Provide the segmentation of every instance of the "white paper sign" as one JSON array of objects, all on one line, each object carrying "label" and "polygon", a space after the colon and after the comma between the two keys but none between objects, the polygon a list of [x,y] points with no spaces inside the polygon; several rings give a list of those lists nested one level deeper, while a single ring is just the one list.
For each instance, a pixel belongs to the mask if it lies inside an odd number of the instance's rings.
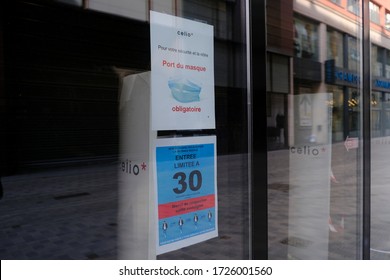
[{"label": "white paper sign", "polygon": [[215,129],[214,80],[214,63],[213,26],[198,22],[151,11],[150,15],[151,27],[151,94],[152,98],[151,105],[151,124],[152,130],[177,130],[200,129]]}]

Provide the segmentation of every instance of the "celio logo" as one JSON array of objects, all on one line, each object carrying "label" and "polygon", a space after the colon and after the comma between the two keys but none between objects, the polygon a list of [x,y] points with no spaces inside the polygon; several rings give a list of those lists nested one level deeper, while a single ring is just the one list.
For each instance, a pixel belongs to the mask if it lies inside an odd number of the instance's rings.
[{"label": "celio logo", "polygon": [[177,35],[187,37],[191,37],[195,34],[194,33],[185,31],[182,31],[178,30],[177,33]]},{"label": "celio logo", "polygon": [[291,154],[310,155],[317,156],[321,153],[319,152],[324,152],[326,151],[325,147],[314,147],[308,146],[304,145],[306,146],[301,146],[297,147],[293,146],[289,148]]},{"label": "celio logo", "polygon": [[131,160],[126,159],[126,160],[121,162],[121,171],[130,175],[137,175],[141,172],[139,171],[146,171],[147,166],[144,161],[140,164],[133,163]]}]

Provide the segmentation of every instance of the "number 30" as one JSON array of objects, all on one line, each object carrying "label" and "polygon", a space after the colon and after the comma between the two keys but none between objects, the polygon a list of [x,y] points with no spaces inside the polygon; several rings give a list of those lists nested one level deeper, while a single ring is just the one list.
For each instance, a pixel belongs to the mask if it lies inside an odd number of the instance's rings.
[{"label": "number 30", "polygon": [[[200,171],[198,170],[192,170],[189,175],[189,179],[188,183],[190,190],[195,191],[199,190],[201,188],[202,184],[202,175]],[[178,172],[174,174],[173,179],[179,179],[178,184],[182,187],[180,188],[177,187],[172,190],[177,194],[180,194],[185,192],[187,188],[186,175],[184,172]],[[195,186],[194,181],[196,181],[196,185]]]}]

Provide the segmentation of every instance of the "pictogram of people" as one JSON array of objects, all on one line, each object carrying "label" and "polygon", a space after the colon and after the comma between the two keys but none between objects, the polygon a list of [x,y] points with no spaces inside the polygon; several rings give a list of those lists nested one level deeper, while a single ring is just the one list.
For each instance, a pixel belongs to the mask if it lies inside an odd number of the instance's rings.
[{"label": "pictogram of people", "polygon": [[180,217],[179,220],[178,224],[180,229],[180,233],[184,232],[183,231],[184,220]]},{"label": "pictogram of people", "polygon": [[195,225],[196,230],[197,229],[198,221],[199,219],[197,214],[195,213],[193,220]]},{"label": "pictogram of people", "polygon": [[209,209],[208,215],[207,215],[209,223],[211,224],[211,221],[213,216],[211,211]]},{"label": "pictogram of people", "polygon": [[165,220],[162,225],[162,227],[164,234],[164,236],[166,239],[167,235],[168,224]]}]

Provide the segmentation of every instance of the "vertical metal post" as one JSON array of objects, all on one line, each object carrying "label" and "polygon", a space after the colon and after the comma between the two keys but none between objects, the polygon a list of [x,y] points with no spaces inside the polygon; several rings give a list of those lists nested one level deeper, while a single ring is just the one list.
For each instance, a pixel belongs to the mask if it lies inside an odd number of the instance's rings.
[{"label": "vertical metal post", "polygon": [[371,43],[370,40],[370,21],[369,0],[363,0],[362,3],[363,28],[362,49],[362,56],[363,60],[362,71],[362,118],[362,136],[363,148],[362,152],[363,156],[362,173],[363,178],[362,203],[362,217],[363,221],[362,236],[362,256],[365,260],[370,259],[370,241],[371,237],[370,233],[371,223],[371,150],[371,116],[370,112],[371,106],[371,85],[370,62],[371,57],[370,52]]},{"label": "vertical metal post", "polygon": [[251,148],[251,155],[250,164],[251,172],[250,174],[251,186],[251,259],[268,259],[268,199],[267,195],[268,191],[267,182],[267,140],[265,134],[267,130],[267,117],[266,106],[267,102],[266,87],[266,0],[249,0],[247,33],[249,37],[248,59],[249,69],[248,89],[250,94],[248,101],[250,133],[251,142],[249,144]]}]

